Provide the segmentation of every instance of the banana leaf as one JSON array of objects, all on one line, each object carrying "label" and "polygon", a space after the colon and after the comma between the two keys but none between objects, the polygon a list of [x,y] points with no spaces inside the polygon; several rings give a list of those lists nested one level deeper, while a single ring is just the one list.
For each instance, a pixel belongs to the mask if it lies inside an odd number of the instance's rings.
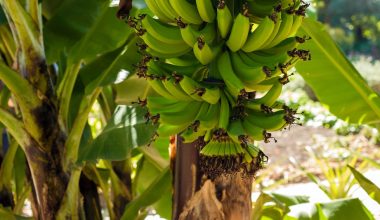
[{"label": "banana leaf", "polygon": [[113,7],[109,7],[109,0],[95,0],[91,1],[83,0],[68,0],[63,2],[45,26],[44,33],[47,57],[49,64],[59,59],[59,55],[63,51],[69,54],[70,61],[77,62],[82,59],[90,60],[100,54],[111,51],[119,47],[125,42],[132,31],[125,22],[118,20],[116,17],[117,8]]},{"label": "banana leaf", "polygon": [[378,203],[380,204],[380,188],[374,184],[371,180],[368,179],[361,173],[353,167],[348,165],[349,168],[353,174],[355,178],[358,182],[361,187],[366,191],[368,195]]},{"label": "banana leaf", "polygon": [[353,219],[368,220],[372,220],[375,218],[372,214],[364,205],[358,198],[349,198],[345,199],[333,200],[329,202],[323,203],[304,203],[295,205],[290,207],[290,212],[285,216],[284,220],[296,220],[300,219],[305,220],[342,220]]},{"label": "banana leaf", "polygon": [[147,145],[151,141],[157,127],[151,123],[147,123],[145,116],[148,111],[144,108],[136,106],[119,106],[105,128],[93,141],[79,149],[79,154],[78,163],[88,160],[91,161],[98,159],[115,160],[122,160],[128,158],[133,148]]},{"label": "banana leaf", "polygon": [[298,34],[300,36],[310,36],[312,39],[303,44],[300,48],[310,50],[312,57],[311,61],[299,62],[296,67],[298,71],[315,93],[320,102],[326,105],[329,110],[338,117],[351,123],[379,124],[380,120],[380,97],[371,89],[363,78],[341,51],[333,40],[329,35],[322,24],[313,20],[306,18],[303,23]]},{"label": "banana leaf", "polygon": [[132,219],[136,219],[139,210],[153,204],[165,195],[170,195],[170,189],[171,173],[169,167],[167,167],[158,175],[154,179],[150,185],[137,197],[127,204],[125,210],[121,219],[123,220]]}]

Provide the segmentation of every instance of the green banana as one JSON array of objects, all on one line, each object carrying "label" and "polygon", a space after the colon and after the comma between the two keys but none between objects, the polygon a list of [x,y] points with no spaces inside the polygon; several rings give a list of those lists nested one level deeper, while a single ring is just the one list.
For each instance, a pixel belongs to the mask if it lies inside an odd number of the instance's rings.
[{"label": "green banana", "polygon": [[298,4],[299,4],[299,0],[281,0],[282,9],[287,9],[293,7]]},{"label": "green banana", "polygon": [[196,44],[197,38],[197,34],[192,25],[186,24],[188,25],[183,24],[185,25],[180,26],[180,29],[181,35],[183,39],[187,44],[189,46],[193,46],[195,42]]},{"label": "green banana", "polygon": [[267,76],[263,70],[263,67],[255,64],[251,65],[246,64],[241,58],[239,54],[231,52],[231,55],[232,63],[234,71],[239,78],[245,84],[257,84],[266,79]]},{"label": "green banana", "polygon": [[256,141],[260,141],[265,139],[265,130],[262,128],[255,125],[251,123],[247,120],[243,120],[243,126],[246,133],[249,137]]},{"label": "green banana", "polygon": [[203,100],[199,94],[198,95],[197,91],[203,88],[201,84],[198,83],[198,82],[187,76],[184,76],[180,82],[179,83],[183,90],[190,96],[194,99],[198,101],[203,101]]},{"label": "green banana", "polygon": [[211,0],[196,0],[196,4],[199,14],[203,21],[211,23],[212,22],[213,22],[216,16],[215,10],[213,5],[213,1]]},{"label": "green banana", "polygon": [[220,148],[220,144],[219,141],[212,139],[211,140],[204,148],[205,148],[205,154],[207,151],[207,155],[204,156],[214,157],[218,155],[218,152]]},{"label": "green banana", "polygon": [[148,79],[148,82],[151,87],[160,95],[168,99],[175,99],[173,100],[177,99],[168,91],[167,90],[163,84],[161,80],[155,79]]},{"label": "green banana", "polygon": [[270,15],[272,12],[273,14],[273,9],[278,5],[280,1],[278,0],[269,0],[261,1],[256,0],[252,1],[247,1],[249,11],[254,17],[263,18]]},{"label": "green banana", "polygon": [[234,156],[238,155],[238,153],[236,147],[237,143],[233,141],[230,141],[229,144],[229,154],[230,156]]},{"label": "green banana", "polygon": [[189,48],[182,51],[177,52],[173,52],[173,53],[169,51],[165,52],[158,51],[152,48],[148,48],[147,47],[146,52],[155,57],[162,58],[172,58],[181,56],[185,54],[191,50],[190,46]]},{"label": "green banana", "polygon": [[252,144],[248,144],[244,146],[246,147],[244,148],[246,152],[246,154],[250,154],[249,155],[252,159],[252,160],[257,157],[260,151],[260,149],[256,146]]},{"label": "green banana", "polygon": [[157,130],[157,134],[161,137],[168,137],[172,135],[178,134],[187,128],[188,126],[187,124],[181,125],[176,125],[160,124]]},{"label": "green banana", "polygon": [[225,0],[219,0],[219,1],[217,9],[217,22],[219,33],[223,39],[227,38],[227,37],[230,32],[231,27],[233,23],[233,20],[231,12],[225,2]]},{"label": "green banana", "polygon": [[203,100],[211,104],[215,104],[218,103],[219,100],[221,95],[221,92],[219,87],[215,86],[204,85],[205,90],[202,92],[201,97]]},{"label": "green banana", "polygon": [[245,135],[246,132],[245,131],[242,122],[242,120],[238,119],[240,120],[234,120],[230,122],[228,127],[227,132],[230,138],[234,141],[238,143],[239,143],[242,141],[238,138],[242,135]]},{"label": "green banana", "polygon": [[167,112],[160,113],[160,121],[161,123],[174,125],[179,124],[186,124],[190,125],[194,122],[200,108],[202,102],[192,101],[193,102],[188,102],[184,105],[186,105],[186,109],[183,111],[174,112],[166,113]]},{"label": "green banana", "polygon": [[241,144],[236,144],[235,146],[237,151],[239,155],[243,155],[244,153],[244,149],[243,149]]},{"label": "green banana", "polygon": [[215,103],[217,104],[210,104],[207,113],[198,116],[198,119],[203,127],[207,129],[212,129],[218,125],[220,110],[220,103]]},{"label": "green banana", "polygon": [[187,23],[197,24],[201,24],[203,22],[200,16],[196,7],[196,6],[193,5],[185,0],[169,0],[170,3],[173,8],[177,13],[179,15],[180,15],[183,20]]},{"label": "green banana", "polygon": [[210,105],[210,104],[206,102],[202,102],[201,106],[197,115],[196,118],[195,123],[194,121],[193,125],[190,125],[189,129],[188,129],[181,134],[181,135],[184,139],[184,142],[187,143],[193,142],[201,136],[204,136],[207,131],[207,129],[201,121],[201,120],[205,114],[206,115],[209,109]]},{"label": "green banana", "polygon": [[[295,48],[299,45],[299,40],[297,40],[301,38],[295,37],[291,37],[287,38],[282,41],[275,46],[271,48],[262,50],[258,53],[261,55],[265,57],[265,53],[266,54],[274,56],[281,54],[287,54],[288,51],[290,51]],[[281,61],[285,61],[283,60],[278,60]]]},{"label": "green banana", "polygon": [[148,46],[150,48],[160,53],[168,55],[175,55],[182,54],[180,55],[186,54],[189,50],[190,49],[187,44],[183,43],[175,44],[170,44],[160,41],[147,32],[144,33],[144,34],[140,36]]},{"label": "green banana", "polygon": [[[253,66],[263,66],[263,63],[262,62],[258,62],[248,56],[248,54],[249,53],[244,52],[242,51],[238,51],[237,53],[240,57],[242,61],[248,65]],[[256,52],[252,52],[250,53],[249,54],[252,54]]]},{"label": "green banana", "polygon": [[226,140],[225,143],[225,149],[224,156],[227,157],[233,156],[234,142],[230,140]]},{"label": "green banana", "polygon": [[182,80],[179,82],[183,90],[189,95],[195,99],[199,100],[199,97],[201,101],[205,101],[211,104],[214,104],[218,102],[220,97],[220,89],[217,87],[209,86],[205,86],[201,84],[189,77],[185,76],[184,76]]},{"label": "green banana", "polygon": [[152,11],[161,21],[166,22],[171,22],[170,16],[169,18],[161,9],[160,9],[155,0],[145,0],[145,2],[150,11]]},{"label": "green banana", "polygon": [[218,157],[224,153],[224,146],[223,142],[219,141],[216,142],[218,143],[214,145],[216,146],[214,149],[212,153],[213,155],[218,156]]},{"label": "green banana", "polygon": [[242,49],[245,52],[251,52],[257,50],[259,50],[263,44],[267,41],[273,31],[275,26],[275,22],[269,17],[271,16],[266,16],[263,20],[253,32],[249,33],[247,40]]},{"label": "green banana", "polygon": [[156,78],[160,77],[159,78],[163,79],[169,76],[170,74],[170,73],[163,69],[159,64],[159,62],[155,61],[152,59],[146,64],[148,68],[147,73],[152,76],[155,76]]},{"label": "green banana", "polygon": [[281,129],[288,124],[287,123],[286,119],[285,121],[286,113],[284,110],[280,110],[276,112],[270,113],[264,113],[260,111],[259,111],[252,110],[248,111],[248,116],[244,119],[247,120],[254,125],[262,128],[268,131],[276,131]]},{"label": "green banana", "polygon": [[231,92],[225,91],[224,92],[225,94],[229,103],[232,108],[237,106],[237,100],[229,93]]},{"label": "green banana", "polygon": [[163,84],[164,86],[170,94],[178,100],[183,101],[193,101],[193,98],[183,91],[178,82],[177,82],[171,77],[169,78],[165,78],[167,79],[163,80]]},{"label": "green banana", "polygon": [[201,155],[212,157],[217,155],[218,154],[219,146],[220,148],[219,142],[213,139],[211,141],[204,146],[200,152],[200,154],[203,154]]},{"label": "green banana", "polygon": [[282,63],[286,62],[289,58],[289,57],[286,52],[282,53],[271,54],[260,51],[257,51],[249,53],[244,53],[242,52],[238,54],[243,58],[244,56],[244,61],[248,63],[251,62],[257,64],[257,63],[263,66],[266,66],[273,70],[278,64],[278,63]]},{"label": "green banana", "polygon": [[272,107],[281,94],[283,85],[278,81],[277,81],[266,94],[262,97],[261,98],[250,101],[249,102],[245,104],[245,107],[252,109],[259,110],[262,108],[262,105],[269,106],[267,107]]},{"label": "green banana", "polygon": [[[158,109],[158,112],[151,112],[152,114],[156,114],[160,111],[171,111],[175,112],[181,110],[182,110],[183,103],[180,101],[174,99],[170,99],[160,96],[151,96],[147,97],[147,106],[149,109],[154,111]],[[178,106],[179,108],[179,109],[177,108]]]},{"label": "green banana", "polygon": [[292,26],[288,34],[289,37],[295,36],[295,35],[297,32],[302,23],[304,16],[300,15],[294,15],[293,22]]},{"label": "green banana", "polygon": [[220,112],[219,117],[218,128],[222,129],[226,131],[228,127],[229,123],[230,115],[230,106],[228,101],[224,93],[221,93],[220,103],[221,101],[220,108]]},{"label": "green banana", "polygon": [[156,0],[156,3],[161,10],[161,11],[165,13],[166,16],[170,18],[172,22],[176,20],[174,19],[178,17],[178,15],[174,9],[172,7],[169,1],[170,0]]},{"label": "green banana", "polygon": [[281,16],[281,12],[277,12],[274,17],[275,22],[273,30],[269,37],[261,47],[261,48],[265,48],[274,40],[278,33],[281,26],[281,18],[282,20]]},{"label": "green banana", "polygon": [[164,60],[167,62],[165,63],[171,64],[175,66],[180,67],[184,66],[185,67],[199,65],[199,63],[197,59],[193,56],[189,54],[186,54],[180,57],[175,57]]},{"label": "green banana", "polygon": [[203,139],[205,143],[206,142],[209,142],[211,140],[212,136],[212,134],[213,130],[206,130],[206,132]]},{"label": "green banana", "polygon": [[197,42],[194,44],[193,51],[195,56],[199,61],[201,63],[204,65],[206,65],[213,61],[215,57],[219,54],[221,50],[222,44],[216,45],[217,46],[212,46],[206,43],[202,37],[199,37]]},{"label": "green banana", "polygon": [[188,129],[181,133],[181,137],[183,138],[183,142],[186,143],[191,143],[195,141],[200,137],[205,135],[206,131],[207,130],[199,129],[196,131],[195,131],[191,129]]},{"label": "green banana", "polygon": [[164,42],[168,44],[183,44],[184,42],[182,38],[180,30],[177,27],[170,25],[165,24],[153,18],[149,15],[145,15],[142,19],[141,22],[142,26],[147,32],[153,36],[158,40]]},{"label": "green banana", "polygon": [[244,148],[243,161],[241,161],[245,164],[250,164],[253,160],[254,159],[246,149],[246,147]]},{"label": "green banana", "polygon": [[221,148],[219,152],[219,157],[223,157],[221,158],[229,156],[229,141],[225,140],[224,140],[222,141],[221,142]]},{"label": "green banana", "polygon": [[211,104],[206,102],[202,102],[201,106],[198,113],[196,117],[197,118],[195,119],[200,121],[203,117],[205,115],[206,115],[211,105]]},{"label": "green banana", "polygon": [[232,27],[230,35],[227,41],[226,40],[226,45],[228,46],[231,51],[235,52],[242,48],[244,45],[247,39],[250,27],[250,24],[249,19],[245,14],[239,13],[235,19]]},{"label": "green banana", "polygon": [[281,19],[281,25],[277,34],[275,37],[265,48],[270,48],[274,46],[275,46],[282,41],[287,38],[288,34],[292,27],[293,23],[293,15],[286,12],[282,12]]},{"label": "green banana", "polygon": [[255,90],[256,91],[265,92],[270,90],[275,82],[279,81],[280,77],[276,76],[277,77],[274,77],[267,79],[263,81],[258,84],[254,85],[252,84],[249,89]]},{"label": "green banana", "polygon": [[235,98],[239,96],[242,93],[244,93],[244,85],[241,80],[237,77],[233,70],[230,57],[228,52],[224,52],[219,58],[217,62],[218,62],[218,69],[220,74],[226,85],[228,90]]},{"label": "green banana", "polygon": [[197,42],[198,38],[202,36],[205,42],[208,43],[212,43],[216,37],[215,26],[213,23],[207,23],[202,29],[198,30],[194,29],[199,27],[191,25],[185,24],[178,20],[177,22],[180,29],[181,34],[182,38],[186,43],[188,46],[193,47],[196,42]]},{"label": "green banana", "polygon": [[185,75],[191,77],[197,71],[198,71],[201,66],[197,63],[192,65],[186,66],[181,66],[175,65],[168,63],[163,62],[159,62],[159,64],[158,64],[161,68],[162,69],[170,75],[174,75],[173,74],[177,75],[181,75],[181,76]]}]

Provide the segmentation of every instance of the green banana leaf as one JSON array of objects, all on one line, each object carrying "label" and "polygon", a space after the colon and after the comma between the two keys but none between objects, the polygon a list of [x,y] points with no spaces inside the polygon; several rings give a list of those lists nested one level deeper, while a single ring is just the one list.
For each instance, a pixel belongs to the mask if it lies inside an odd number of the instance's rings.
[{"label": "green banana leaf", "polygon": [[254,204],[253,212],[253,216],[252,220],[265,219],[282,219],[290,211],[289,207],[295,205],[301,204],[309,202],[309,197],[305,196],[298,196],[286,195],[275,193],[261,193],[259,197]]},{"label": "green banana leaf", "polygon": [[26,165],[26,160],[25,155],[22,149],[20,148],[18,148],[15,156],[13,165],[14,173],[14,180],[17,198],[20,198],[27,184],[25,184],[27,180],[26,171],[25,173]]},{"label": "green banana leaf", "polygon": [[58,60],[61,53],[64,52],[68,54],[71,61],[76,62],[82,59],[90,60],[100,54],[113,50],[123,44],[127,39],[132,31],[126,23],[116,18],[116,13],[118,9],[114,7],[109,7],[110,0],[95,0],[91,1],[85,0],[67,0],[62,3],[48,22],[45,27],[44,32],[47,60],[51,63]]},{"label": "green banana leaf", "polygon": [[373,183],[373,182],[368,179],[362,174],[353,167],[348,165],[349,168],[353,174],[355,178],[358,182],[361,187],[365,190],[370,197],[378,203],[380,204],[380,188]]},{"label": "green banana leaf", "polygon": [[[169,161],[160,156],[159,152],[157,150],[157,144],[153,147],[141,147],[137,149],[142,152],[144,157],[139,161],[139,167],[136,171],[136,176],[132,187],[134,190],[134,195],[139,195],[149,188],[152,183],[154,182],[155,178],[159,176],[169,165]],[[167,219],[171,219],[172,198],[171,193],[162,193],[160,198],[148,205],[147,206],[153,207],[156,212],[161,217]],[[160,188],[156,188],[156,192],[157,191],[165,190],[167,186],[163,184],[164,189]],[[165,184],[170,185],[169,181]],[[166,149],[168,146],[166,144]]]},{"label": "green banana leaf", "polygon": [[157,127],[151,123],[147,123],[145,117],[147,110],[144,108],[137,106],[118,106],[113,116],[104,129],[95,139],[86,146],[80,148],[78,162],[89,160],[103,159],[110,160],[122,160],[128,158],[131,151],[134,148],[148,144],[151,140]]},{"label": "green banana leaf", "polygon": [[[136,219],[137,216],[140,209],[150,206],[156,202],[165,195],[170,195],[171,183],[170,185],[171,179],[171,175],[170,168],[168,167],[163,170],[145,190],[137,197],[127,204],[125,210],[121,219],[123,220],[132,219]],[[149,177],[152,178],[152,176]]]},{"label": "green banana leaf", "polygon": [[352,219],[369,220],[373,220],[374,217],[358,198],[351,198],[349,199],[344,199],[334,200],[330,202],[324,203],[318,203],[314,204],[310,203],[306,203],[295,205],[290,207],[291,212],[285,216],[284,220],[295,220],[299,219],[306,220],[345,220]]},{"label": "green banana leaf", "polygon": [[101,16],[107,9],[109,2],[108,0],[95,0],[91,1],[83,0],[65,0],[60,6],[54,15],[46,24],[44,28],[44,36],[46,49],[46,53],[48,64],[58,60],[60,53],[65,50],[66,52],[74,46],[81,38],[85,36],[96,23]]},{"label": "green banana leaf", "polygon": [[0,219],[9,220],[33,220],[33,218],[25,217],[17,215],[15,215],[12,211],[2,207],[0,207]]},{"label": "green banana leaf", "polygon": [[138,52],[136,44],[136,38],[132,38],[126,45],[118,48],[110,52],[104,54],[98,57],[89,63],[80,70],[79,76],[86,87],[85,94],[91,94],[96,87],[103,86],[113,83],[117,80],[118,75],[120,71],[124,71],[129,77],[133,73],[135,68],[134,66],[139,60],[141,56]]},{"label": "green banana leaf", "polygon": [[300,36],[310,36],[312,39],[301,45],[303,49],[311,50],[312,60],[305,62],[299,62],[296,67],[298,71],[315,93],[319,100],[326,105],[330,112],[342,119],[352,123],[357,123],[378,124],[380,121],[380,98],[368,85],[351,63],[347,59],[327,32],[322,24],[313,20],[306,18],[303,23],[298,34]]},{"label": "green banana leaf", "polygon": [[3,10],[1,6],[0,8],[0,25],[5,24],[8,22]]},{"label": "green banana leaf", "polygon": [[42,12],[43,16],[49,20],[55,15],[59,8],[64,2],[65,1],[59,0],[43,0],[42,3]]},{"label": "green banana leaf", "polygon": [[117,19],[116,15],[118,8],[114,7],[108,7],[96,21],[96,22],[81,39],[81,40],[74,45],[69,55],[71,59],[75,62],[81,59],[89,59],[94,57],[99,54],[109,51],[121,46],[127,39],[133,31],[126,23],[118,19]]},{"label": "green banana leaf", "polygon": [[133,75],[133,76],[129,78],[121,83],[115,85],[115,89],[116,93],[115,101],[117,104],[124,105],[129,105],[140,97],[140,98],[145,97],[150,87],[146,79],[140,78],[136,75]]},{"label": "green banana leaf", "polygon": [[275,193],[268,193],[272,198],[288,206],[292,206],[293,205],[305,203],[309,202],[309,196],[296,196],[298,195],[292,196]]},{"label": "green banana leaf", "polygon": [[373,216],[358,198],[354,198],[352,199],[347,199],[335,200],[331,202],[325,203],[321,203],[317,204],[317,205],[320,215],[326,217],[323,219],[336,220],[359,219],[362,220],[371,220],[375,218]]}]

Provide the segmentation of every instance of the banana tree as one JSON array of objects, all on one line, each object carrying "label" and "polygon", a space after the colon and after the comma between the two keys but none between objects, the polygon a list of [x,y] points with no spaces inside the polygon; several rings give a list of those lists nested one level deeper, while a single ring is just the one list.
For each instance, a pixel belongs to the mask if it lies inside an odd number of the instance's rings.
[{"label": "banana tree", "polygon": [[[110,119],[115,108],[112,89],[106,86],[115,81],[120,70],[124,69],[133,72],[133,65],[139,58],[135,46],[135,38],[129,28],[115,16],[118,9],[110,6],[111,1],[103,0],[89,2],[85,1],[8,1],[1,1],[1,58],[0,62],[1,82],[1,120],[3,134],[2,138],[1,195],[0,200],[5,214],[8,209],[21,216],[25,199],[30,200],[34,218],[39,219],[77,219],[86,217],[88,219],[102,219],[101,208],[99,201],[98,187],[102,189],[107,202],[108,212],[113,219],[121,216],[125,205],[132,197],[130,174],[130,163],[126,161],[104,163],[104,167],[100,168],[93,163],[78,162],[79,154],[92,139],[91,129],[88,124],[88,117],[94,103],[98,102],[101,106],[104,123]],[[153,128],[148,125],[142,129],[148,132]],[[120,110],[119,116],[127,113]],[[110,185],[107,179],[112,180]]]},{"label": "banana tree", "polygon": [[[287,60],[289,56],[278,56],[278,45],[291,48],[309,38],[295,38],[285,41],[288,36],[294,36],[304,14],[305,6],[293,5],[294,1],[282,1],[284,8],[278,7],[279,0],[268,1],[263,9],[250,4],[246,5],[239,1],[230,2],[196,1],[156,1],[134,1],[121,1],[118,8],[109,0],[68,0],[64,1],[50,0],[0,0],[0,119],[2,134],[0,161],[0,217],[4,219],[22,219],[24,205],[29,199],[34,219],[103,219],[104,211],[113,219],[130,219],[141,218],[148,214],[151,206],[162,216],[168,218],[201,218],[233,219],[238,216],[242,219],[249,219],[251,211],[250,193],[254,173],[261,165],[263,153],[254,146],[240,149],[235,143],[234,149],[246,150],[252,156],[245,161],[239,156],[232,157],[243,162],[233,167],[226,165],[230,158],[225,160],[221,170],[214,176],[205,168],[210,160],[205,153],[200,154],[194,143],[182,143],[197,139],[199,133],[188,132],[170,139],[170,156],[167,150],[171,131],[165,136],[155,123],[146,122],[146,118],[155,119],[148,114],[144,97],[163,96],[152,78],[145,79],[142,62],[149,54],[159,58],[157,62],[171,58],[170,64],[182,61],[178,57],[194,51],[195,58],[166,71],[186,72],[185,66],[193,66],[186,71],[197,69],[196,74],[187,80],[195,79],[195,84],[201,82],[206,73],[218,79],[216,83],[192,92],[177,93],[176,97],[220,103],[222,98],[226,111],[230,109],[230,103],[240,101],[239,96],[249,99],[255,90],[267,90],[273,87],[272,93],[279,94],[282,84],[288,81],[287,69],[294,65],[293,60],[285,66],[276,66],[282,60]],[[321,90],[307,66],[299,68],[307,82],[315,89],[320,100],[330,104],[333,112],[342,117],[351,117],[358,121],[368,122],[378,120],[377,95],[372,93],[363,81],[355,81],[358,75],[338,51],[333,58],[342,59],[339,63],[330,59],[331,63],[346,80],[342,87],[353,91],[350,97],[360,94],[362,111],[342,111],[342,104],[332,102]],[[167,37],[181,37],[178,48],[167,47],[163,49],[156,43],[149,45],[151,38],[138,30],[149,18],[170,24],[167,30],[179,23],[176,35],[163,35]],[[246,52],[262,49],[276,64],[263,69],[243,64],[255,58],[251,52],[249,57],[231,55],[219,56],[222,51],[241,49]],[[313,57],[332,51],[308,45],[328,38],[318,25],[308,21],[301,29],[304,34],[314,38],[303,45],[313,51]],[[226,83],[237,81],[227,71],[228,56],[240,67],[258,72],[258,78],[251,78],[242,71],[240,76],[249,81],[248,86]],[[212,15],[212,9],[227,13],[213,38],[211,31],[215,26],[201,24],[196,32],[190,32],[188,23],[211,23],[219,14]],[[254,111],[263,110],[270,114],[277,98],[269,96],[250,103]],[[289,31],[278,36],[268,33],[277,28],[277,33],[281,28],[281,22],[274,22],[282,15]],[[309,59],[307,49],[294,50],[290,55],[296,59]],[[259,36],[266,40],[259,44],[253,39],[243,47],[242,32],[249,39]],[[221,128],[228,129],[229,113],[226,118],[216,120]],[[259,128],[258,139],[270,140],[270,135]],[[317,79],[323,82],[335,82],[339,79],[329,78],[326,74]],[[288,109],[287,119],[286,123],[293,122],[293,111]],[[187,13],[186,7],[199,11],[198,17]],[[215,88],[225,85],[229,91],[227,95]],[[281,78],[281,83],[267,79],[268,75]],[[238,175],[219,175],[221,171],[227,171]],[[156,70],[170,67],[162,62]],[[204,39],[193,36],[198,30]],[[196,114],[189,109],[180,114]],[[165,81],[164,89],[174,88]],[[271,130],[285,125],[272,124]],[[212,44],[210,39],[227,44]],[[148,53],[140,51],[149,44]],[[155,132],[161,133],[159,138],[153,139]],[[224,58],[219,62],[211,62],[218,57]],[[249,32],[252,23],[256,31]],[[174,192],[171,208],[171,188]],[[332,42],[328,47],[337,50]],[[233,88],[247,89],[246,93]],[[182,14],[183,19],[172,20]],[[366,111],[365,105],[371,106],[370,111]],[[259,85],[259,79],[268,81]],[[188,38],[182,36],[182,31],[187,33]],[[105,206],[100,204],[101,197],[105,202]],[[330,92],[339,87],[329,87]],[[257,117],[267,117],[258,112]],[[240,131],[230,136],[240,136]],[[298,26],[292,28],[293,21]],[[341,63],[349,65],[342,68]],[[150,107],[150,114],[155,109]],[[218,168],[214,163],[211,168]],[[229,17],[227,9],[231,9]]]}]

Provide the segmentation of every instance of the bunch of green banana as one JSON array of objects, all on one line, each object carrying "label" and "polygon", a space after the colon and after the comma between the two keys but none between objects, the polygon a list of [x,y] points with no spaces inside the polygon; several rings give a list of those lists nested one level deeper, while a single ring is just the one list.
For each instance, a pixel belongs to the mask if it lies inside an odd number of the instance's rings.
[{"label": "bunch of green banana", "polygon": [[202,167],[207,175],[214,176],[242,171],[252,176],[261,166],[266,157],[255,144],[259,141],[267,141],[274,139],[269,132],[276,131],[296,123],[296,111],[277,103],[284,84],[289,83],[289,71],[297,62],[311,59],[309,51],[297,49],[298,45],[310,38],[296,36],[297,31],[302,23],[307,5],[300,0],[237,0],[233,1],[219,0],[146,0],[146,4],[154,16],[142,14],[137,18],[129,18],[128,24],[135,29],[140,39],[139,45],[144,58],[137,64],[137,75],[146,78],[154,93],[146,97],[146,105],[150,113],[149,118],[159,124],[157,134],[161,136],[180,134],[186,143],[201,140],[203,144],[200,149]]}]

